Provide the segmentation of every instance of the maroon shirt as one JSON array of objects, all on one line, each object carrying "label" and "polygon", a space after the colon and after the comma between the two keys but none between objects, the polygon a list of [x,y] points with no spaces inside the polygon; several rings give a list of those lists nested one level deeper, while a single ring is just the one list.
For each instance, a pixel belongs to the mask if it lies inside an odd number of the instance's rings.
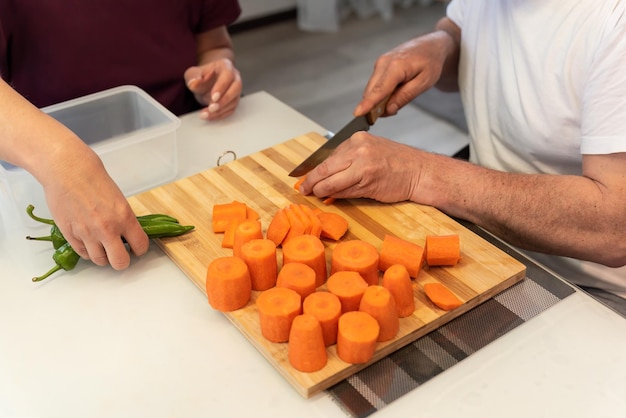
[{"label": "maroon shirt", "polygon": [[185,86],[183,73],[189,67],[197,64],[196,35],[214,28],[234,22],[242,10],[236,0],[0,0],[0,73],[5,80],[36,106],[41,107],[121,85],[137,85],[153,96],[177,116],[197,109],[201,107]]}]

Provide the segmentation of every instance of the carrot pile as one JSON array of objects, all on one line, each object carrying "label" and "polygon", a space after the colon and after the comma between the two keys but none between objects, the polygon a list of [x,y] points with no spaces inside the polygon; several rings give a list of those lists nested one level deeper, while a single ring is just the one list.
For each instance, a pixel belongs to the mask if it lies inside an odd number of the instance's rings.
[{"label": "carrot pile", "polygon": [[[461,259],[459,235],[428,235],[423,245],[387,234],[378,249],[370,243],[358,239],[342,240],[348,230],[348,220],[332,210],[326,211],[303,204],[291,203],[277,210],[264,233],[258,212],[240,201],[233,202],[213,205],[212,229],[216,233],[223,233],[222,248],[232,248],[233,255],[214,259],[207,268],[206,291],[209,303],[216,311],[229,312],[246,307],[252,298],[252,291],[260,292],[256,300],[261,334],[270,342],[288,344],[288,360],[293,368],[306,373],[321,370],[328,362],[327,348],[336,344],[338,358],[348,363],[359,364],[372,360],[377,343],[393,340],[400,331],[401,318],[412,316],[416,309],[415,292],[421,289],[435,307],[444,310],[456,309],[464,302],[442,283],[429,281],[420,287],[413,284],[422,269],[455,266]],[[331,251],[323,240],[328,240],[335,244]],[[278,248],[283,254],[278,258]]]}]

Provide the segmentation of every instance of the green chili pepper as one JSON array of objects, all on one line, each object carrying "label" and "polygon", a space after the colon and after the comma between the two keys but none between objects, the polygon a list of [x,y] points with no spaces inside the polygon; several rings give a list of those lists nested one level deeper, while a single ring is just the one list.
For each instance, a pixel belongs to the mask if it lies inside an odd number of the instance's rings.
[{"label": "green chili pepper", "polygon": [[73,269],[77,264],[80,259],[80,257],[74,250],[69,243],[65,243],[54,252],[52,257],[56,265],[47,272],[41,276],[35,277],[31,281],[36,282],[43,280],[51,275],[56,272],[62,269],[68,271]]},{"label": "green chili pepper", "polygon": [[163,214],[147,214],[149,215],[145,215],[137,216],[137,220],[141,223],[150,222],[165,222],[178,223],[177,219],[171,216]]},{"label": "green chili pepper", "polygon": [[46,236],[34,237],[30,236],[26,236],[26,239],[33,240],[51,241],[54,249],[57,249],[67,242],[57,225],[53,225],[50,231],[50,235]]},{"label": "green chili pepper", "polygon": [[141,226],[150,239],[156,238],[167,237],[171,237],[181,235],[186,233],[194,229],[194,226],[190,225],[182,225],[177,223],[167,222],[154,222],[150,223],[147,223]]}]

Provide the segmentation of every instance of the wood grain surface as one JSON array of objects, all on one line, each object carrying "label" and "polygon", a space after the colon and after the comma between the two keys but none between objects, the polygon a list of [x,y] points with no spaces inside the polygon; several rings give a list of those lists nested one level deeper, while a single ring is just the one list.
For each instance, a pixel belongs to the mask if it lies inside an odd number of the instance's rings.
[{"label": "wood grain surface", "polygon": [[[424,246],[426,235],[460,234],[462,260],[454,267],[423,269],[413,284],[416,308],[412,316],[401,319],[400,331],[394,340],[378,344],[373,360],[363,365],[350,365],[338,359],[334,345],[328,348],[328,366],[317,372],[304,374],[290,367],[287,357],[287,343],[279,344],[268,342],[261,334],[255,302],[259,292],[253,292],[253,297],[246,307],[225,315],[302,396],[308,397],[333,385],[464,313],[525,277],[525,266],[435,208],[406,202],[394,204],[385,204],[365,199],[338,200],[332,205],[325,205],[317,197],[300,195],[293,187],[296,180],[287,174],[326,140],[316,133],[309,133],[229,163],[128,198],[137,215],[152,213],[166,213],[176,217],[181,223],[196,225],[194,231],[183,236],[157,240],[157,244],[206,296],[205,279],[207,266],[214,258],[232,254],[232,250],[221,248],[222,234],[213,234],[211,224],[213,205],[239,200],[259,212],[264,232],[278,209],[293,203],[304,203],[323,210],[337,212],[349,220],[349,231],[343,239],[358,239],[370,242],[379,249],[385,234],[391,234]],[[461,307],[448,312],[438,309],[424,295],[422,284],[434,281],[442,282],[465,302]],[[337,243],[324,240],[329,267],[331,250]],[[278,249],[279,268],[282,264],[282,255]]]}]

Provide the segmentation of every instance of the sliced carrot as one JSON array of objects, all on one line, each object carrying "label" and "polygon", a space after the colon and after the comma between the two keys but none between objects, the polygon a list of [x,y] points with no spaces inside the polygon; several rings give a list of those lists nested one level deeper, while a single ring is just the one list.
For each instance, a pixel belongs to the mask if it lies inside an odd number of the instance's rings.
[{"label": "sliced carrot", "polygon": [[332,251],[331,260],[331,274],[340,271],[355,271],[362,275],[369,285],[379,284],[379,278],[378,268],[379,260],[379,255],[378,251],[371,243],[361,240],[349,240],[338,243]]},{"label": "sliced carrot", "polygon": [[396,303],[397,311],[399,317],[402,318],[412,315],[415,310],[415,301],[411,279],[407,269],[403,264],[394,264],[387,268],[383,275],[382,286],[388,289],[393,296]]},{"label": "sliced carrot", "polygon": [[320,236],[326,238],[336,241],[340,240],[344,236],[348,229],[349,225],[347,220],[342,216],[336,213],[320,211],[317,216],[321,224],[321,229]]},{"label": "sliced carrot", "polygon": [[296,291],[304,299],[316,290],[316,274],[312,267],[306,264],[298,262],[290,262],[283,265],[278,274],[276,285],[278,287],[286,287]]},{"label": "sliced carrot", "polygon": [[312,315],[316,317],[320,323],[323,333],[325,346],[329,346],[335,344],[337,339],[337,334],[338,320],[342,313],[342,309],[341,302],[335,294],[325,291],[317,291],[307,296],[303,302],[303,313]]},{"label": "sliced carrot", "polygon": [[424,248],[417,244],[392,235],[386,234],[380,248],[379,270],[385,271],[394,264],[400,264],[404,265],[408,272],[410,277],[416,278],[423,267],[424,253]]},{"label": "sliced carrot", "polygon": [[301,185],[305,180],[306,178],[306,176],[303,176],[299,178],[298,179],[293,186],[296,191],[299,191],[299,189]]},{"label": "sliced carrot", "polygon": [[368,284],[358,272],[352,271],[339,271],[329,276],[327,283],[327,290],[338,297],[341,303],[343,313],[358,310],[361,299],[365,290],[368,286]]},{"label": "sliced carrot", "polygon": [[284,209],[279,209],[276,213],[271,220],[266,232],[266,238],[272,240],[277,247],[281,245],[287,234],[290,228],[290,223]]},{"label": "sliced carrot", "polygon": [[303,210],[301,206],[302,205],[296,204],[295,203],[288,206],[297,215],[301,222],[304,226],[304,230],[303,234],[310,234],[311,230],[311,223],[308,216],[306,214]]},{"label": "sliced carrot", "polygon": [[300,235],[290,239],[282,245],[283,266],[288,263],[297,262],[305,264],[312,268],[315,272],[316,278],[316,288],[322,285],[326,282],[327,276],[327,268],[324,245],[320,239],[312,235]]},{"label": "sliced carrot", "polygon": [[305,314],[301,314],[294,318],[290,331],[288,346],[288,355],[289,363],[296,369],[302,372],[313,372],[321,370],[327,364],[328,358],[326,348],[324,342],[322,328],[317,318],[311,315]]},{"label": "sliced carrot", "polygon": [[462,305],[462,301],[444,285],[438,282],[424,284],[423,288],[426,295],[435,305],[444,310],[448,311],[456,308]]},{"label": "sliced carrot", "polygon": [[291,326],[293,319],[301,313],[301,297],[296,291],[286,288],[273,287],[260,293],[256,301],[256,305],[259,313],[259,321],[262,335],[269,341],[279,343],[288,341]]},{"label": "sliced carrot", "polygon": [[321,236],[321,232],[322,228],[320,219],[317,216],[313,211],[312,208],[304,204],[299,204],[303,212],[307,217],[310,225],[310,229],[309,234],[313,235],[319,238]]},{"label": "sliced carrot", "polygon": [[426,261],[429,266],[455,266],[460,259],[460,238],[456,233],[451,235],[438,235],[440,236],[431,235],[427,236],[425,248],[426,256]]},{"label": "sliced carrot", "polygon": [[290,224],[290,228],[282,243],[283,247],[286,242],[287,242],[291,239],[297,236],[303,235],[306,229],[306,227],[302,222],[299,216],[294,212],[292,208],[286,207],[284,210]]},{"label": "sliced carrot", "polygon": [[331,197],[327,197],[322,200],[322,203],[326,205],[330,205],[334,203],[336,200],[335,198]]},{"label": "sliced carrot", "polygon": [[221,246],[224,248],[234,248],[234,242],[235,232],[238,225],[242,220],[234,218],[229,221],[227,227],[225,228],[224,235],[222,239]]},{"label": "sliced carrot", "polygon": [[242,308],[247,304],[251,297],[251,280],[248,268],[243,260],[237,257],[231,256],[215,258],[209,265],[207,269],[206,280],[206,291],[209,303],[214,309],[225,312],[233,311]]},{"label": "sliced carrot", "polygon": [[339,320],[338,325],[337,348],[337,353],[340,359],[351,364],[359,364],[368,362],[373,357],[380,329],[378,322],[369,313],[358,311],[353,311],[342,314]]},{"label": "sliced carrot", "polygon": [[372,285],[366,289],[361,299],[359,307],[359,311],[366,312],[370,314],[378,322],[380,329],[377,341],[387,341],[393,339],[398,333],[400,324],[395,301],[390,291],[384,287],[379,285]]},{"label": "sliced carrot", "polygon": [[247,216],[247,205],[241,202],[233,201],[232,202],[223,204],[215,204],[212,209],[212,224],[213,232],[218,233],[225,232],[227,226],[231,220],[244,220]]},{"label": "sliced carrot", "polygon": [[253,290],[258,290],[263,291],[275,286],[277,279],[277,272],[278,268],[276,247],[273,241],[261,238],[259,239],[253,239],[244,243],[240,248],[241,257],[248,267],[249,271]]},{"label": "sliced carrot", "polygon": [[246,219],[255,220],[259,220],[260,217],[257,211],[252,208],[248,206],[245,208],[247,209],[246,214]]},{"label": "sliced carrot", "polygon": [[257,220],[247,219],[238,223],[236,227],[234,232],[233,243],[233,255],[241,257],[241,248],[243,244],[254,239],[262,239],[263,237],[261,222]]}]

